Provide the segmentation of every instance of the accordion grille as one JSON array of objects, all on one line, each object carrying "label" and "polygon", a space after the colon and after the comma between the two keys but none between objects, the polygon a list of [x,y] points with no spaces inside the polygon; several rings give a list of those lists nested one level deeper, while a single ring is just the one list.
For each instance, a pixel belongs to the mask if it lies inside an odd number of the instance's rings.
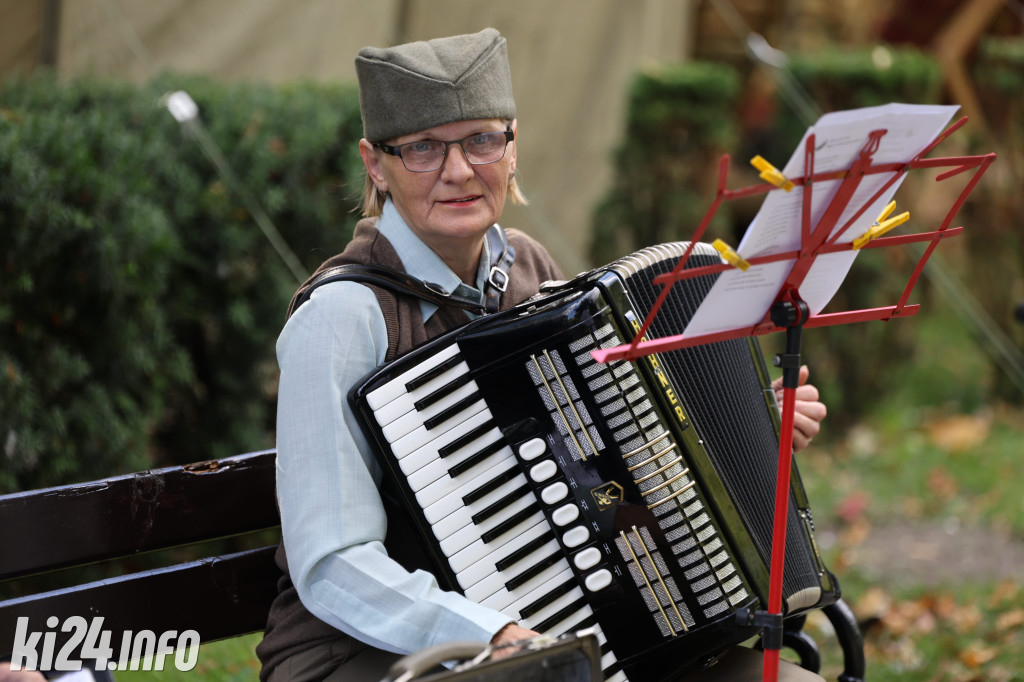
[{"label": "accordion grille", "polygon": [[[778,443],[774,424],[765,408],[760,381],[748,343],[741,338],[660,353],[659,358],[679,392],[681,401],[719,472],[766,566],[770,564],[774,507],[774,483],[776,476]],[[671,271],[688,246],[687,242],[674,242],[644,249],[611,265],[625,280],[627,290],[640,315],[646,316],[661,292],[661,288],[651,284],[654,277]],[[679,281],[674,286],[648,331],[650,339],[680,334],[718,276],[713,274]],[[788,523],[784,592],[787,596],[818,587],[816,564],[799,534],[800,525],[796,503],[791,495]],[[721,263],[717,252],[707,244],[698,243],[686,267],[691,268]],[[729,368],[729,372],[710,372],[708,368]]]}]

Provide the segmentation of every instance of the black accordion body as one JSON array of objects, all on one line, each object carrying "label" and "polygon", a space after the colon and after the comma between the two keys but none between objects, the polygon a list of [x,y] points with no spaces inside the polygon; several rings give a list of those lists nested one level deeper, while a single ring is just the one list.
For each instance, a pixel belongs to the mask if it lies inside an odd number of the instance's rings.
[{"label": "black accordion body", "polygon": [[[589,351],[630,342],[661,291],[650,280],[672,270],[688,244],[670,243],[646,249],[552,289],[504,313],[485,316],[432,341],[376,371],[350,395],[385,470],[425,539],[440,584],[551,636],[594,626],[599,631],[605,679],[650,682],[673,679],[759,632],[739,620],[737,611],[767,606],[779,424],[778,411],[759,346],[752,340],[738,339],[607,364],[595,363]],[[786,551],[783,606],[790,616],[837,600],[839,588],[817,553],[809,505],[794,467]],[[650,339],[680,333],[713,282],[715,275],[679,281],[646,334]],[[721,262],[713,249],[698,243],[687,267]]]}]

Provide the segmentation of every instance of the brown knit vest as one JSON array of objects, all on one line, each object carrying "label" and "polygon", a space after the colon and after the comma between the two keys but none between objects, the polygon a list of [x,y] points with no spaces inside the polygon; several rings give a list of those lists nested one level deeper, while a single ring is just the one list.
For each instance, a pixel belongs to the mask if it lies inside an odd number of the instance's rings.
[{"label": "brown knit vest", "polygon": [[[353,655],[366,646],[318,619],[303,606],[289,577],[283,541],[276,555],[276,561],[283,574],[279,581],[279,593],[271,608],[264,637],[256,650],[262,664],[260,677],[264,680],[274,667],[290,656],[328,642],[346,640]],[[453,306],[441,306],[424,325],[418,299],[408,295],[400,295],[381,287],[366,285],[373,290],[385,319],[388,336],[387,362],[397,358],[419,345],[468,321],[465,311]],[[509,283],[500,303],[500,310],[508,309],[535,294],[543,281],[561,279],[561,273],[546,251],[533,239],[516,230],[506,230],[509,244],[515,248],[516,259],[509,273]],[[376,218],[367,218],[357,223],[353,238],[343,252],[329,259],[300,287],[295,296],[299,298],[319,273],[331,267],[348,264],[372,264],[386,267],[405,273],[405,269],[394,247],[376,228]],[[430,570],[421,538],[414,537],[412,524],[406,514],[390,503],[386,484],[382,493],[388,513],[388,533],[385,543],[389,555],[409,570],[421,569]]]}]

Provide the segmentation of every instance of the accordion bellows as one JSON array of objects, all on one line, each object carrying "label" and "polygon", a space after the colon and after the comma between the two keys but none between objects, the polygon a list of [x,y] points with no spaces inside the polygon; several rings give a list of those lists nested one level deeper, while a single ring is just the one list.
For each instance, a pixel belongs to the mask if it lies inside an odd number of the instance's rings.
[{"label": "accordion bellows", "polygon": [[[440,584],[552,636],[593,626],[598,632],[605,680],[661,681],[702,666],[726,649],[758,633],[736,617],[739,611],[767,605],[779,418],[760,347],[754,340],[737,339],[607,364],[595,363],[589,351],[630,342],[661,291],[650,280],[673,269],[689,244],[678,242],[651,247],[547,290],[510,311],[481,318],[430,342],[370,375],[350,396],[385,469],[425,542]],[[796,468],[792,481],[783,593],[787,616],[837,600],[839,588],[816,550],[810,509]],[[651,339],[680,333],[717,276],[710,275],[677,282],[646,335]],[[688,268],[721,262],[711,246],[696,244]]]}]

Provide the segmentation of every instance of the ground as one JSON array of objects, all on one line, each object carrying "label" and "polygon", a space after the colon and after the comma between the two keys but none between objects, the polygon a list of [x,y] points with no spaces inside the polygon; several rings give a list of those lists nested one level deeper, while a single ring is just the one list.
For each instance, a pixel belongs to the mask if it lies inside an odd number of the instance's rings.
[{"label": "ground", "polygon": [[874,575],[885,586],[895,588],[910,585],[936,586],[956,584],[962,582],[997,581],[1005,579],[1019,579],[1024,561],[1024,541],[1009,534],[982,527],[965,527],[950,523],[920,522],[909,523],[894,522],[886,525],[871,527],[861,542],[849,548],[845,557],[848,563],[869,576]]}]

